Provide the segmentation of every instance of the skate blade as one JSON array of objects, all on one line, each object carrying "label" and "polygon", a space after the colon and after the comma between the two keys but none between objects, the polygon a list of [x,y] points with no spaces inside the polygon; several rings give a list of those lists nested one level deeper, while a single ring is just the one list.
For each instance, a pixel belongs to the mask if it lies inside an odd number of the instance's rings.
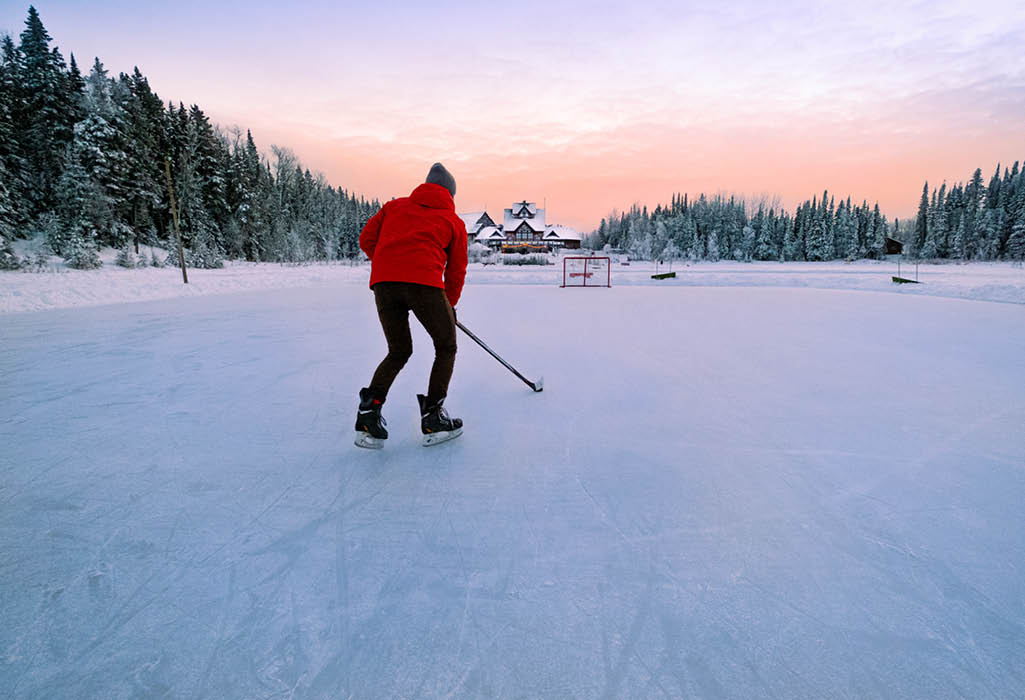
[{"label": "skate blade", "polygon": [[423,434],[422,445],[426,447],[439,444],[453,439],[459,437],[462,433],[462,427],[452,431],[446,431],[434,433]]},{"label": "skate blade", "polygon": [[386,440],[373,437],[366,432],[356,431],[354,444],[359,447],[370,449],[382,449]]}]

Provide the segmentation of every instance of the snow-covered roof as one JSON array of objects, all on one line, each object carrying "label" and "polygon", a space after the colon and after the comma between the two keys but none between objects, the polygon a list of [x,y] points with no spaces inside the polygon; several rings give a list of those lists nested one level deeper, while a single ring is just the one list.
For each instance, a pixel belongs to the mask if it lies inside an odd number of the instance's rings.
[{"label": "snow-covered roof", "polygon": [[537,211],[536,203],[524,201],[513,203],[510,209],[505,211],[511,211],[512,215],[517,218],[533,217],[537,215]]},{"label": "snow-covered roof", "polygon": [[545,232],[545,238],[551,238],[553,235],[563,240],[582,240],[582,234],[578,231],[570,227],[559,225],[547,226]]},{"label": "snow-covered roof", "polygon": [[514,231],[524,226],[535,232],[540,233],[544,231],[544,223],[536,220],[537,219],[513,219],[506,223],[505,230],[508,231]]},{"label": "snow-covered roof", "polygon": [[498,227],[492,226],[485,226],[481,230],[477,235],[477,240],[494,239],[504,239],[504,234]]},{"label": "snow-covered roof", "polygon": [[457,214],[464,223],[468,233],[472,233],[476,232],[481,228],[488,225],[488,222],[494,223],[492,217],[488,214],[486,210],[481,211],[469,212]]},{"label": "snow-covered roof", "polygon": [[485,212],[483,211],[476,212],[472,212],[457,214],[463,221],[468,232],[473,232],[476,226],[478,221]]},{"label": "snow-covered roof", "polygon": [[532,230],[540,232],[544,230],[545,226],[545,210],[533,207],[531,218],[519,218],[514,215],[518,207],[524,203],[513,204],[513,208],[505,209],[503,222],[505,230],[513,230],[520,226],[521,222],[527,222],[530,226]]}]

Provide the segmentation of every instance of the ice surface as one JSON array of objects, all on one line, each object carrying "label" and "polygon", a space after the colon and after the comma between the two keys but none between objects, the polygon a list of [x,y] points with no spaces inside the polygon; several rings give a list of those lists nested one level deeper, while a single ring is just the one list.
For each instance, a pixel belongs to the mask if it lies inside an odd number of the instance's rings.
[{"label": "ice surface", "polygon": [[788,288],[645,286],[561,290],[550,284],[469,284],[458,318],[528,377],[546,376],[545,392],[536,394],[463,335],[447,409],[467,423],[462,438],[430,449],[421,448],[415,393],[424,391],[431,355],[427,335],[414,329],[415,352],[384,407],[391,438],[381,452],[351,445],[357,395],[385,350],[364,279],[353,276],[317,286],[6,315],[0,321],[0,684],[14,698],[410,698],[414,697],[1005,698],[1025,696],[1025,307],[900,293]]}]

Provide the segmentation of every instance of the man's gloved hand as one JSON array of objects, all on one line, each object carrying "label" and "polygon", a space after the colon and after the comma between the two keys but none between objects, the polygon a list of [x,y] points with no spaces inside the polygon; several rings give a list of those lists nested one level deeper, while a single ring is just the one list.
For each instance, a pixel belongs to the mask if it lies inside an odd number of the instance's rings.
[{"label": "man's gloved hand", "polygon": [[453,319],[455,323],[457,320],[456,308],[454,307],[452,307]]}]

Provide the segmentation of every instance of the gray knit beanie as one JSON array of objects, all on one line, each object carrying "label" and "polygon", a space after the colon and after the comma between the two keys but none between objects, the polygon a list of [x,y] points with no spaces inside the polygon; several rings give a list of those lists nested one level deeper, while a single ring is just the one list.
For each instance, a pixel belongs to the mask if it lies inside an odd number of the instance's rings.
[{"label": "gray knit beanie", "polygon": [[428,183],[441,185],[447,189],[454,198],[456,193],[456,183],[454,178],[451,174],[440,162],[436,162],[431,168],[425,182]]}]

